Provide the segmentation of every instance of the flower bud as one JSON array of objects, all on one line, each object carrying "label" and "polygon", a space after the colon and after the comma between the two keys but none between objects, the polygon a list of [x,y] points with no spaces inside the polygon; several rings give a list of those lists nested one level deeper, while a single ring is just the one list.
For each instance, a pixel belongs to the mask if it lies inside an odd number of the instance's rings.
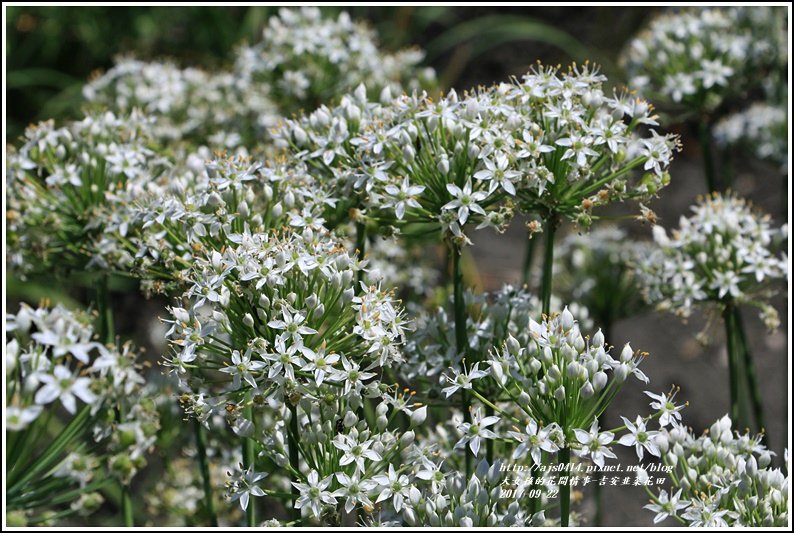
[{"label": "flower bud", "polygon": [[238,208],[237,210],[239,215],[243,218],[247,218],[250,214],[248,203],[244,200],[238,204]]},{"label": "flower bud", "polygon": [[519,405],[523,407],[527,406],[530,402],[530,395],[526,392],[522,390],[518,397],[518,401]]},{"label": "flower bud", "polygon": [[626,344],[622,350],[620,356],[620,360],[625,363],[626,362],[630,361],[633,357],[633,351],[630,345],[630,343],[626,343]]},{"label": "flower bud", "polygon": [[355,425],[358,420],[357,416],[356,415],[353,411],[348,411],[345,415],[343,419],[343,423],[345,427],[349,428]]},{"label": "flower bud", "polygon": [[592,338],[591,345],[596,348],[601,347],[604,345],[605,339],[601,329],[599,329]]},{"label": "flower bud", "polygon": [[246,313],[243,318],[242,321],[245,326],[251,329],[254,325],[254,320],[251,314],[250,313]]},{"label": "flower bud", "polygon": [[419,524],[419,520],[415,510],[410,507],[403,507],[403,517],[405,521],[409,526],[413,527],[417,527]]},{"label": "flower bud", "polygon": [[556,400],[561,402],[561,401],[565,400],[566,394],[565,386],[561,385],[554,391],[554,396]]},{"label": "flower bud", "polygon": [[514,356],[518,355],[520,349],[520,345],[518,341],[510,334],[505,342],[505,346],[510,354]]},{"label": "flower bud", "polygon": [[566,332],[572,328],[574,324],[574,318],[571,312],[569,311],[567,305],[562,312],[561,320],[561,324],[563,328],[563,331],[567,331]]},{"label": "flower bud", "polygon": [[620,384],[624,382],[628,376],[630,370],[627,364],[621,364],[614,370],[614,374],[616,383]]},{"label": "flower bud", "polygon": [[427,406],[423,406],[418,409],[414,410],[411,414],[410,421],[411,419],[411,426],[415,426],[420,425],[426,420],[427,416]]},{"label": "flower bud", "polygon": [[441,174],[446,176],[449,172],[450,168],[450,164],[448,158],[442,156],[441,160],[438,162],[437,167],[438,170]]},{"label": "flower bud", "polygon": [[594,389],[592,385],[589,381],[586,381],[580,389],[580,396],[585,399],[591,398],[594,394]]}]

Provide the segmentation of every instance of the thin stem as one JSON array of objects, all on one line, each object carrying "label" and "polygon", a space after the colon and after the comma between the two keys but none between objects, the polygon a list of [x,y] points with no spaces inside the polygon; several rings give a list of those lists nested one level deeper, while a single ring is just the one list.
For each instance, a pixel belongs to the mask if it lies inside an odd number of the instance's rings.
[{"label": "thin stem", "polygon": [[749,386],[754,418],[757,425],[758,430],[763,432],[763,442],[766,444],[769,438],[766,432],[766,428],[763,404],[752,354],[747,340],[740,311],[738,307],[734,307],[734,321],[736,327],[736,331],[744,359],[744,366]]},{"label": "thin stem", "polygon": [[[464,297],[464,283],[463,279],[461,249],[451,238],[450,243],[450,251],[453,264],[453,291],[455,326],[456,346],[457,354],[465,360],[468,345],[466,325],[466,313]],[[470,402],[469,396],[466,390],[462,390],[461,399],[461,407],[465,422],[471,423]],[[472,458],[468,447],[464,450],[467,480],[471,475],[472,471]]]},{"label": "thin stem", "polygon": [[526,286],[527,290],[530,290],[532,264],[538,239],[536,238],[528,238],[522,270],[522,285]]},{"label": "thin stem", "polygon": [[199,421],[194,418],[193,424],[196,441],[199,465],[201,474],[204,494],[204,507],[211,527],[218,527],[218,522],[214,504],[213,494],[208,460],[206,450],[207,444],[204,429]]},{"label": "thin stem", "polygon": [[[560,486],[560,494],[561,522],[561,527],[568,527],[569,523],[570,501],[570,484],[567,483]],[[570,460],[570,449],[566,447],[561,449],[558,453],[558,460],[560,465],[566,465],[565,469],[561,469],[561,472],[567,472],[567,466]]]},{"label": "thin stem", "polygon": [[128,485],[122,485],[121,490],[122,506],[122,510],[124,525],[126,527],[134,527],[134,522],[133,507]]},{"label": "thin stem", "polygon": [[[359,262],[363,261],[366,249],[367,235],[367,231],[366,224],[357,221],[356,226],[356,251]],[[359,269],[356,274],[357,290],[363,278],[364,271]]]},{"label": "thin stem", "polygon": [[[243,438],[243,467],[246,471],[251,468],[251,471],[255,471],[255,453],[254,440],[251,438]],[[255,527],[256,525],[255,500],[251,498],[246,510],[246,523],[247,527]],[[244,417],[248,420],[253,422],[253,409],[250,405],[244,408]]]},{"label": "thin stem", "polygon": [[[290,405],[289,409],[291,414],[290,423],[290,431],[287,432],[287,437],[289,452],[289,459],[292,472],[299,472],[299,451],[296,443],[294,439],[297,439],[298,433],[298,419],[297,410],[294,405]],[[290,482],[292,498],[292,505],[290,510],[294,520],[301,520],[300,511],[294,508],[294,503],[300,495],[300,491],[295,486],[293,482],[297,481],[294,474],[290,473]]]},{"label": "thin stem", "polygon": [[545,244],[542,283],[541,291],[542,307],[542,312],[547,315],[550,313],[550,303],[552,291],[553,262],[554,258],[554,236],[556,229],[557,222],[556,217],[552,215],[547,219],[544,230],[545,236]]},{"label": "thin stem", "polygon": [[699,140],[704,164],[704,168],[707,185],[709,192],[717,192],[719,189],[716,180],[711,144],[711,122],[705,114],[699,121]]},{"label": "thin stem", "polygon": [[736,342],[735,333],[736,329],[735,320],[735,315],[733,311],[733,305],[728,303],[723,312],[723,318],[727,343],[727,352],[729,371],[730,403],[730,412],[732,420],[740,427],[742,425],[739,419],[739,381],[738,362],[736,350]]},{"label": "thin stem", "polygon": [[103,343],[113,343],[115,339],[114,324],[112,309],[112,303],[109,288],[109,281],[107,276],[103,275],[98,281],[96,292],[96,300],[99,317],[99,334],[100,338]]}]

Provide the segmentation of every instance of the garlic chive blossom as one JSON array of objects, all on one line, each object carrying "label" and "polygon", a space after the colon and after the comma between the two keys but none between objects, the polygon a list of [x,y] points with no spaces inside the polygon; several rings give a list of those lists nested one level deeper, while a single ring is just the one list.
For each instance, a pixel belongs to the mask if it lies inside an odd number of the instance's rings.
[{"label": "garlic chive blossom", "polygon": [[769,217],[758,212],[744,200],[731,195],[723,196],[717,194],[700,199],[692,208],[693,214],[689,217],[682,217],[678,227],[670,237],[663,228],[655,225],[653,233],[658,248],[644,258],[639,258],[636,273],[648,302],[687,318],[695,306],[721,303],[729,299],[738,304],[750,304],[760,309],[761,317],[771,330],[779,326],[778,314],[767,301],[771,293],[770,284],[787,276],[788,266],[783,247],[788,235],[787,225],[777,228],[771,225]]}]

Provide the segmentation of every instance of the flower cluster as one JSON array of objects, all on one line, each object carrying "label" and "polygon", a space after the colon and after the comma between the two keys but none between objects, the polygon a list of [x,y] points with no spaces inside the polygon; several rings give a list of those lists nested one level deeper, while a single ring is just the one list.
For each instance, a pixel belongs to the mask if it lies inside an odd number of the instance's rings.
[{"label": "flower cluster", "polygon": [[91,81],[83,90],[84,96],[93,108],[114,110],[119,113],[127,114],[136,109],[156,119],[151,133],[164,142],[188,141],[198,145],[208,145],[221,149],[235,149],[241,146],[248,146],[275,124],[279,113],[269,98],[270,86],[251,82],[235,72],[220,71],[211,73],[195,68],[182,68],[171,62],[146,62],[132,58],[121,57],[109,71]]},{"label": "flower cluster", "polygon": [[126,233],[128,225],[125,215],[130,205],[152,188],[156,177],[167,167],[167,162],[151,148],[150,120],[135,112],[128,116],[118,116],[108,112],[90,116],[57,129],[51,120],[29,128],[26,132],[24,143],[19,149],[8,154],[7,177],[7,208],[9,259],[10,266],[22,275],[35,271],[65,271],[107,266],[97,241],[103,233],[110,231]]},{"label": "flower cluster", "polygon": [[243,396],[239,389],[269,389],[279,396],[315,396],[331,383],[343,388],[346,399],[358,406],[369,375],[360,367],[384,365],[401,359],[399,348],[405,326],[398,306],[386,292],[376,287],[356,287],[354,280],[359,267],[342,246],[318,229],[305,228],[302,233],[233,233],[228,236],[228,245],[223,251],[213,250],[194,257],[188,270],[183,273],[187,290],[184,295],[189,308],[173,307],[168,336],[177,349],[168,363],[180,375],[193,368],[219,370],[233,379],[228,393],[235,397]]},{"label": "flower cluster", "polygon": [[771,467],[773,453],[760,443],[761,436],[741,435],[733,431],[731,419],[727,415],[714,423],[707,432],[698,437],[682,426],[660,431],[655,442],[662,449],[662,463],[672,469],[669,476],[671,487],[656,494],[649,492],[652,502],[644,507],[655,513],[654,524],[673,516],[681,524],[697,527],[781,527],[788,523],[789,478],[781,469]]},{"label": "flower cluster", "polygon": [[187,156],[184,164],[174,167],[156,191],[129,207],[129,233],[105,233],[103,249],[117,253],[109,262],[124,269],[133,269],[156,292],[162,292],[168,287],[162,283],[182,280],[181,271],[189,266],[194,255],[223,248],[227,243],[226,236],[236,232],[266,233],[270,230],[290,225],[300,230],[306,228],[317,230],[322,227],[321,208],[335,202],[322,195],[320,185],[299,165],[291,165],[284,162],[260,163],[247,157],[211,158],[205,149]]},{"label": "flower cluster", "polygon": [[[7,387],[6,426],[13,438],[9,452],[10,475],[9,490],[10,506],[24,509],[37,507],[27,497],[47,483],[77,485],[82,489],[75,493],[72,507],[75,512],[88,513],[97,509],[101,501],[88,485],[94,481],[101,465],[109,475],[127,483],[147,463],[146,456],[154,444],[159,424],[158,414],[141,374],[136,354],[128,344],[117,348],[96,342],[89,314],[70,311],[60,306],[34,309],[22,303],[18,314],[8,316],[6,330],[14,336],[6,343]],[[61,435],[51,442],[38,441],[46,434],[51,417],[41,415],[56,402],[70,415],[69,422]],[[37,448],[41,453],[32,471],[21,470],[26,463],[25,447]],[[79,439],[100,444],[86,453]],[[42,468],[52,468],[52,472],[38,471]]]},{"label": "flower cluster", "polygon": [[786,107],[762,103],[755,103],[746,110],[727,116],[714,127],[713,135],[718,145],[724,148],[738,146],[745,149],[759,159],[769,161],[786,174],[788,173],[788,145],[787,141],[788,119],[788,113]]},{"label": "flower cluster", "polygon": [[[275,134],[278,142],[331,180],[338,194],[381,228],[391,226],[425,234],[437,227],[465,243],[469,241],[462,229],[468,222],[501,230],[509,223],[515,202],[525,211],[543,216],[562,215],[588,227],[593,208],[615,200],[652,198],[669,180],[666,170],[678,145],[675,136],[639,135],[639,125],[656,125],[650,104],[625,93],[605,94],[602,87],[605,78],[589,65],[564,72],[539,66],[518,81],[500,84],[459,97],[455,90],[436,101],[423,94],[393,98],[383,93],[380,102],[369,101],[363,85],[334,108],[322,107],[306,117],[287,121]],[[647,171],[636,183],[629,180],[633,168]]]},{"label": "flower cluster", "polygon": [[629,45],[621,59],[632,87],[651,99],[671,102],[704,112],[713,111],[726,99],[754,86],[766,70],[776,65],[778,54],[783,50],[778,41],[781,34],[785,35],[786,18],[783,9],[771,7],[732,7],[728,8],[692,8],[658,15]]},{"label": "flower cluster", "polygon": [[237,51],[235,70],[241,79],[251,82],[263,82],[272,87],[272,96],[285,116],[302,109],[309,111],[322,104],[332,102],[339,96],[347,93],[365,81],[376,94],[385,89],[396,94],[434,84],[435,75],[431,68],[418,72],[417,66],[423,58],[423,53],[416,49],[403,50],[393,54],[380,50],[375,33],[363,23],[353,21],[347,12],[341,12],[336,19],[324,18],[319,8],[305,7],[300,9],[280,9],[277,16],[271,17],[262,33],[262,41],[252,46],[244,46]]},{"label": "flower cluster", "polygon": [[694,214],[688,218],[682,217],[679,228],[670,236],[659,226],[654,227],[654,237],[658,248],[638,262],[636,269],[646,299],[663,309],[670,310],[683,317],[689,317],[694,306],[702,302],[724,302],[748,303],[761,308],[762,317],[772,330],[780,325],[776,312],[765,300],[769,283],[788,277],[788,261],[782,249],[787,237],[787,225],[777,229],[771,225],[769,216],[756,213],[746,201],[736,197],[715,194],[703,199],[692,208]]},{"label": "flower cluster", "polygon": [[[514,423],[524,425],[526,429],[509,434],[521,445],[515,449],[514,460],[530,455],[537,460],[541,451],[554,452],[562,448],[572,448],[579,457],[589,457],[601,467],[605,457],[613,457],[608,445],[614,440],[614,433],[599,430],[598,417],[610,403],[630,374],[647,383],[648,379],[638,367],[645,355],[626,344],[617,359],[613,358],[600,330],[589,339],[583,336],[571,312],[566,309],[539,322],[529,319],[528,328],[510,336],[483,361],[483,369],[479,370],[478,363],[468,372],[452,372],[456,375],[449,378],[450,386],[444,392],[448,396],[460,389],[494,388],[515,404],[502,410]],[[643,419],[638,417],[636,425],[626,424],[635,440],[621,438],[620,444],[637,445],[638,456],[642,458],[642,446],[648,446],[647,434],[638,436],[645,428]]]}]

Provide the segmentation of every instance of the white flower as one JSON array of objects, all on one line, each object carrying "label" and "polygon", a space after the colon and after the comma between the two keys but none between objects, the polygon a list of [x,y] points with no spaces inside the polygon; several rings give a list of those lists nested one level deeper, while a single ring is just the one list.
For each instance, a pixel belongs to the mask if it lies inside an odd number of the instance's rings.
[{"label": "white flower", "polygon": [[476,213],[485,216],[486,214],[483,208],[477,204],[488,196],[487,193],[481,191],[477,192],[472,192],[472,186],[471,181],[467,181],[462,189],[454,184],[447,184],[445,189],[455,198],[443,206],[443,210],[457,210],[457,216],[459,224],[463,227],[468,219],[470,212]]},{"label": "white flower", "polygon": [[302,367],[300,370],[314,373],[315,383],[319,386],[323,381],[326,375],[330,373],[333,368],[333,365],[339,361],[340,356],[334,353],[326,355],[324,346],[314,351],[308,350],[304,351],[304,357],[308,360],[307,364]]},{"label": "white flower", "polygon": [[599,432],[598,420],[594,419],[589,432],[581,429],[574,429],[574,433],[577,441],[583,446],[579,449],[574,449],[574,454],[580,457],[585,457],[590,455],[594,463],[599,467],[604,468],[604,458],[617,458],[607,445],[611,443],[614,439],[614,434],[610,432]]},{"label": "white flower", "polygon": [[24,429],[40,415],[43,409],[43,407],[39,405],[34,405],[22,408],[13,405],[6,407],[6,426],[9,431],[19,431]]},{"label": "white flower", "polygon": [[423,192],[426,187],[421,185],[411,185],[408,177],[404,177],[400,187],[393,185],[389,185],[384,188],[389,197],[382,207],[394,207],[397,219],[402,220],[405,214],[406,208],[420,208],[421,206],[415,197]]},{"label": "white flower", "polygon": [[593,138],[588,136],[572,133],[570,137],[566,137],[558,139],[555,144],[568,148],[560,159],[565,160],[571,158],[575,158],[575,164],[580,167],[586,166],[588,156],[597,156],[598,152],[589,147],[593,144]]},{"label": "white flower", "polygon": [[657,497],[657,502],[652,503],[644,506],[644,508],[656,513],[654,520],[654,524],[661,522],[671,516],[675,517],[679,516],[677,512],[690,506],[690,501],[680,501],[682,489],[680,489],[670,497],[666,490],[662,490]]},{"label": "white flower", "polygon": [[316,470],[312,470],[307,477],[307,483],[292,482],[299,491],[300,495],[293,506],[297,509],[308,508],[313,514],[313,516],[319,518],[322,513],[322,508],[326,505],[336,505],[337,501],[333,494],[326,490],[332,481],[332,476],[328,476],[322,480],[319,479],[319,475]]},{"label": "white flower", "polygon": [[522,459],[528,452],[535,464],[542,464],[542,452],[555,453],[560,449],[549,437],[552,432],[557,429],[556,423],[540,429],[535,419],[530,419],[526,427],[524,432],[509,432],[507,433],[521,443],[514,451],[512,456],[513,460]]},{"label": "white flower", "polygon": [[345,503],[344,508],[347,513],[351,513],[357,504],[363,507],[372,507],[372,503],[368,495],[377,485],[371,480],[361,480],[359,472],[351,476],[343,472],[337,472],[335,476],[341,487],[335,491],[332,496],[345,499]]},{"label": "white flower", "polygon": [[658,431],[647,431],[646,424],[642,417],[638,415],[634,423],[624,417],[621,417],[630,433],[622,436],[617,443],[626,446],[634,446],[639,460],[643,460],[644,450],[657,457],[661,456],[661,452],[655,441]]},{"label": "white flower", "polygon": [[303,344],[303,335],[312,335],[318,332],[308,326],[302,325],[306,318],[304,314],[297,312],[291,313],[286,308],[282,310],[283,320],[272,320],[268,322],[268,327],[279,330],[285,330],[279,337],[284,341],[291,338],[294,343]]},{"label": "white flower", "polygon": [[701,77],[703,88],[708,89],[715,85],[719,85],[724,86],[728,84],[728,79],[734,73],[734,69],[726,65],[725,66],[719,58],[714,60],[704,60],[702,64],[702,69],[697,74]]},{"label": "white flower", "polygon": [[484,377],[488,375],[488,372],[479,370],[479,362],[477,362],[466,372],[464,366],[464,371],[461,372],[456,369],[451,369],[453,376],[446,376],[446,379],[450,386],[443,388],[441,392],[448,398],[453,394],[460,389],[468,390],[472,388],[472,380]]},{"label": "white flower", "polygon": [[480,409],[472,409],[472,422],[463,422],[458,425],[458,430],[464,434],[456,444],[455,448],[465,447],[467,443],[473,454],[477,457],[482,439],[493,439],[498,436],[486,427],[496,424],[501,419],[497,416],[491,416],[483,417]]},{"label": "white flower", "polygon": [[389,468],[387,473],[377,475],[372,478],[380,487],[380,491],[376,503],[382,502],[391,498],[393,506],[397,512],[401,511],[403,507],[406,496],[407,497],[409,488],[411,487],[408,476],[395,471],[393,464],[389,464]]},{"label": "white flower", "polygon": [[500,186],[510,195],[515,196],[516,192],[514,184],[521,176],[521,172],[514,170],[508,170],[509,163],[507,157],[503,154],[497,154],[495,163],[489,158],[484,158],[483,162],[486,168],[475,173],[474,178],[479,180],[490,181],[488,195],[493,194]]},{"label": "white flower", "polygon": [[339,462],[342,466],[355,463],[357,472],[365,472],[365,459],[372,461],[379,461],[383,458],[375,450],[371,449],[373,442],[371,439],[360,443],[352,435],[343,435],[339,434],[332,442],[335,447],[343,452],[343,455]]},{"label": "white flower", "polygon": [[230,480],[228,487],[229,496],[231,502],[239,500],[241,508],[245,511],[249,504],[250,496],[261,497],[265,495],[263,489],[256,484],[269,475],[265,472],[254,472],[252,466],[244,471],[239,473]]},{"label": "white flower", "polygon": [[668,396],[664,393],[660,394],[656,394],[649,391],[644,391],[645,394],[654,400],[650,404],[651,408],[656,409],[661,412],[659,420],[660,427],[665,427],[672,423],[675,425],[681,422],[681,416],[680,411],[685,406],[681,405],[676,405],[673,401],[676,393],[674,392]]},{"label": "white flower", "polygon": [[259,372],[267,365],[261,361],[251,361],[251,349],[249,348],[242,356],[238,350],[234,350],[231,357],[232,361],[231,365],[220,369],[219,371],[232,375],[233,379],[233,389],[240,389],[243,380],[247,382],[252,388],[256,388],[257,384],[252,372]]},{"label": "white flower", "polygon": [[303,362],[297,354],[299,350],[302,354],[312,355],[313,353],[310,349],[304,346],[296,344],[291,344],[288,348],[283,340],[280,337],[275,340],[275,353],[267,353],[262,357],[271,362],[268,372],[268,379],[278,378],[283,376],[289,380],[295,381],[295,368],[303,365]]},{"label": "white flower", "polygon": [[75,396],[87,404],[92,404],[98,399],[90,389],[92,379],[85,377],[75,377],[69,369],[62,365],[56,365],[52,374],[43,374],[38,377],[43,386],[36,393],[34,400],[37,404],[47,404],[59,399],[66,410],[73,415],[76,411],[76,403]]}]

